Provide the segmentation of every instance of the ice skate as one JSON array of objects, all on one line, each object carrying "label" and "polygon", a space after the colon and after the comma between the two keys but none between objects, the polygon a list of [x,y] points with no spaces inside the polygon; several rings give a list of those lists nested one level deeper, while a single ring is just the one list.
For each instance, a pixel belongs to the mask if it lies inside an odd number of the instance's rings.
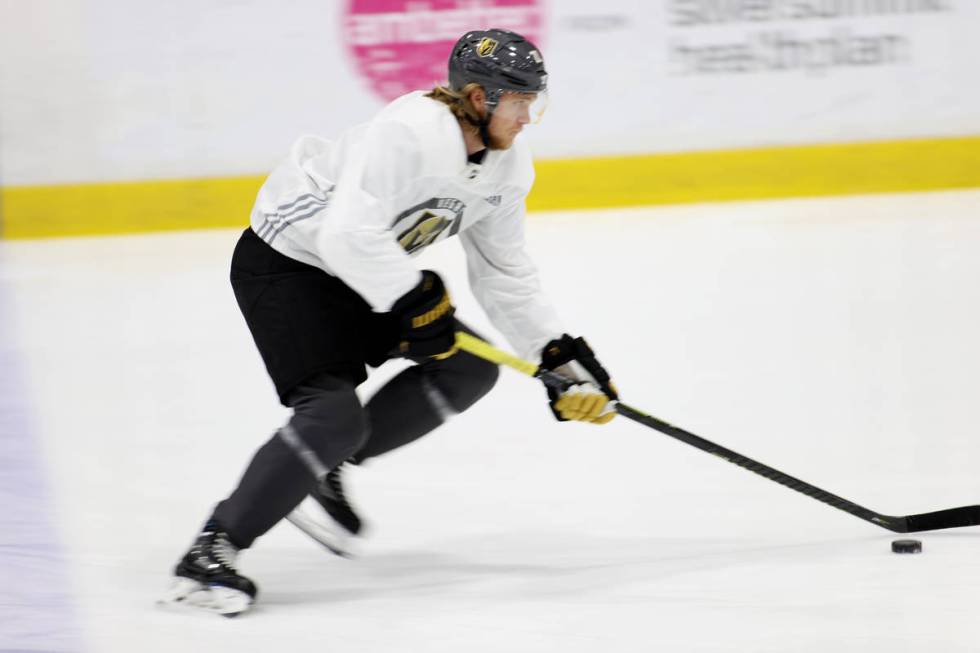
[{"label": "ice skate", "polygon": [[326,475],[318,488],[307,497],[287,518],[294,525],[333,553],[343,557],[352,557],[356,552],[358,539],[363,527],[362,522],[347,500],[343,486],[342,477],[344,462]]},{"label": "ice skate", "polygon": [[257,588],[251,580],[239,574],[234,565],[239,551],[230,541],[227,535],[214,520],[210,520],[193,545],[176,566],[172,585],[161,599],[160,604],[185,606],[215,612],[227,617],[233,617],[249,609],[257,594]]}]

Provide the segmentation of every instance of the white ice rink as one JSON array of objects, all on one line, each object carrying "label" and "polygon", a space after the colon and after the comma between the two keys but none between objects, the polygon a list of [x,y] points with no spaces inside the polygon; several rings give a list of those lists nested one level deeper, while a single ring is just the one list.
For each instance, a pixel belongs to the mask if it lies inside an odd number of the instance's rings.
[{"label": "white ice rink", "polygon": [[[352,473],[351,494],[372,527],[361,557],[349,561],[330,556],[284,522],[242,555],[240,568],[260,585],[255,611],[235,620],[162,610],[153,603],[211,507],[230,490],[253,452],[284,419],[227,284],[227,265],[238,231],[226,230],[151,236],[0,242],[0,650],[99,653],[441,652],[963,653],[980,651],[980,528],[921,534],[922,556],[891,554],[892,534],[622,418],[605,427],[556,423],[536,383],[508,370],[490,397],[434,434]],[[586,335],[612,374],[625,402],[881,513],[908,514],[980,502],[980,191],[533,215],[528,220],[529,247],[571,332]],[[458,243],[437,245],[419,260],[447,276],[463,318],[486,330],[487,322],[467,291]],[[364,388],[368,394],[391,370],[384,368]]]}]

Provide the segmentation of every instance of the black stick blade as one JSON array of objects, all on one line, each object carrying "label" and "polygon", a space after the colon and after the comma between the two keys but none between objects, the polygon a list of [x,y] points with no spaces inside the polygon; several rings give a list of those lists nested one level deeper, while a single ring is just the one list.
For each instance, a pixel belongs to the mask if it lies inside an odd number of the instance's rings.
[{"label": "black stick blade", "polygon": [[973,505],[913,515],[905,516],[908,526],[906,532],[917,532],[953,528],[975,526],[980,525],[980,505]]}]

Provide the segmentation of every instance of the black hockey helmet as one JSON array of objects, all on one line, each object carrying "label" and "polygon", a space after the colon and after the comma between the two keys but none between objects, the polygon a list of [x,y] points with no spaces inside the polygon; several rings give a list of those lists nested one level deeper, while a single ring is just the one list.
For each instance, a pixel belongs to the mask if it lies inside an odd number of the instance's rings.
[{"label": "black hockey helmet", "polygon": [[486,92],[490,113],[496,105],[502,93],[508,92],[544,93],[547,86],[547,75],[542,57],[535,45],[521,35],[511,31],[496,29],[472,31],[461,37],[454,46],[449,61],[449,85],[452,90],[459,91],[467,84],[473,82],[480,84]]}]

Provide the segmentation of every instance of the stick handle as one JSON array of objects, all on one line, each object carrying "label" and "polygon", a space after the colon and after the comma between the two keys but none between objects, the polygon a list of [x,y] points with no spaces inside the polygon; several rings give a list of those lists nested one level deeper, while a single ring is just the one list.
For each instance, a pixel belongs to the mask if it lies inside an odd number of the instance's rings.
[{"label": "stick handle", "polygon": [[541,373],[537,365],[510,354],[476,337],[464,332],[458,331],[456,335],[456,346],[460,349],[491,362],[509,367],[531,377],[539,377]]}]

